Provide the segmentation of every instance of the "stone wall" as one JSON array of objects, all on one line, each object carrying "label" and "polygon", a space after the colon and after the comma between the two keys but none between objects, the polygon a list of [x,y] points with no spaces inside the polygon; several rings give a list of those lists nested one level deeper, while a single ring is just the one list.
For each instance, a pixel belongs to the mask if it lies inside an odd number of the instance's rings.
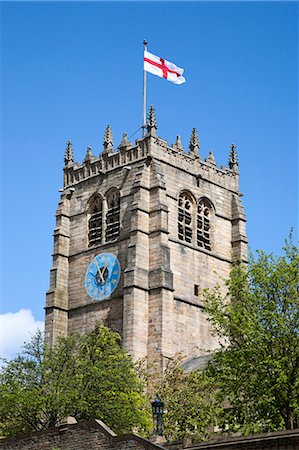
[{"label": "stone wall", "polygon": [[188,445],[181,442],[176,442],[164,444],[163,447],[168,450],[244,450],[299,450],[299,429],[289,430],[285,431],[273,432],[245,437],[237,437],[233,438],[229,437],[220,437],[216,441],[203,442],[199,444]]},{"label": "stone wall", "polygon": [[94,449],[101,450],[158,450],[163,448],[133,434],[121,436],[116,436],[102,421],[96,420],[91,422],[63,425],[58,428],[53,428],[46,431],[34,433],[22,436],[0,440],[0,448],[4,450],[90,450]]},{"label": "stone wall", "polygon": [[67,418],[72,420],[67,424],[41,432],[0,440],[0,450],[7,450],[116,450],[216,450],[299,450],[299,429],[261,434],[245,437],[220,437],[216,440],[189,445],[181,441],[169,443],[164,443],[156,444],[133,434],[118,436],[102,422],[99,420],[89,422],[75,423],[74,418]]}]

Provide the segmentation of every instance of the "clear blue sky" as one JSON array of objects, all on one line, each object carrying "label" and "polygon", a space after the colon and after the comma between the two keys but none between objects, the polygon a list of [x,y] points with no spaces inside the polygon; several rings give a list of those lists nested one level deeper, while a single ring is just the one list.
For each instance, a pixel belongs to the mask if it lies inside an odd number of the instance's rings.
[{"label": "clear blue sky", "polygon": [[234,142],[239,153],[241,189],[248,220],[247,230],[251,248],[279,253],[285,239],[297,222],[297,121],[297,4],[293,2],[150,2],[112,3],[65,2],[10,2],[2,3],[2,196],[2,285],[1,292],[2,312],[15,312],[22,308],[30,308],[36,320],[44,320],[45,293],[48,287],[56,209],[59,198],[58,190],[62,185],[63,156],[67,138],[72,140],[76,159],[82,161],[89,144],[97,155],[102,149],[103,134],[107,124],[111,123],[116,147],[124,130],[130,135],[142,124],[142,41],[148,38],[148,50],[185,68],[186,84],[178,86],[148,74],[148,103],[155,106],[159,125],[158,134],[172,144],[179,133],[186,149],[193,126],[197,128],[203,157],[207,157],[209,149],[213,149],[218,165],[227,165],[229,146]]}]

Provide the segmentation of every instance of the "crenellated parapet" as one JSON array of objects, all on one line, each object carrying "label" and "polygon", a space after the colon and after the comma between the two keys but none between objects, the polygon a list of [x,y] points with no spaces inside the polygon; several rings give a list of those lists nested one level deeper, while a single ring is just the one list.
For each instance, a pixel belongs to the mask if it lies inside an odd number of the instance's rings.
[{"label": "crenellated parapet", "polygon": [[103,150],[98,157],[93,155],[90,147],[88,147],[86,155],[82,163],[74,162],[74,154],[70,141],[68,141],[65,156],[64,179],[64,188],[72,186],[88,178],[109,172],[119,168],[141,160],[150,156],[186,171],[187,172],[194,175],[198,180],[203,179],[207,179],[212,182],[227,189],[238,192],[239,186],[239,177],[236,147],[232,144],[229,159],[229,167],[222,166],[218,167],[212,150],[210,150],[208,157],[204,160],[199,153],[200,148],[197,130],[193,128],[190,139],[189,148],[189,152],[184,151],[181,141],[180,136],[177,136],[176,142],[172,145],[160,137],[156,135],[157,123],[153,107],[151,107],[149,112],[147,129],[148,133],[142,138],[137,140],[133,143],[129,142],[125,132],[122,141],[115,150],[113,146],[112,130],[109,124],[105,131],[103,146]]},{"label": "crenellated parapet", "polygon": [[81,164],[79,163],[74,163],[71,165],[65,166],[64,171],[64,187],[68,187],[78,183],[86,179],[100,174],[104,174],[116,168],[121,167],[144,158],[146,155],[145,146],[138,143],[137,145],[129,147],[121,147],[114,153],[107,153],[103,151],[99,157],[93,157],[87,160],[86,157]]},{"label": "crenellated parapet", "polygon": [[[176,143],[171,146],[164,140],[158,137],[153,140],[155,145],[151,147],[151,156],[152,156],[174,166],[186,171],[187,173],[195,175],[199,179],[203,178],[203,179],[208,180],[218,185],[236,192],[238,192],[239,186],[239,172],[236,171],[224,166],[218,167],[216,163],[214,155],[210,153],[210,154],[205,160],[201,159],[198,153],[190,153],[186,153],[183,148],[178,148]],[[199,147],[197,147],[197,152],[198,152]]]}]

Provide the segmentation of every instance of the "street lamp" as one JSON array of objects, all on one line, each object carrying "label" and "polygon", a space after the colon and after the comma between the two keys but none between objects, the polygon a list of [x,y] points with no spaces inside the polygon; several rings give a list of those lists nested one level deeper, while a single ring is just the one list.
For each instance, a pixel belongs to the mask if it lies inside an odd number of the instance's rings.
[{"label": "street lamp", "polygon": [[163,435],[163,421],[164,407],[164,403],[157,394],[156,401],[155,399],[152,403],[152,408],[153,418],[155,425],[155,431],[156,435],[161,436]]}]

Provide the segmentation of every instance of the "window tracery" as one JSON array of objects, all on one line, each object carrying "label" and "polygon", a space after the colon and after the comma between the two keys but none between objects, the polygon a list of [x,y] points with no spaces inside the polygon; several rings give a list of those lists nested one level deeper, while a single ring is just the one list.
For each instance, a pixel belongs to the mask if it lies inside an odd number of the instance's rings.
[{"label": "window tracery", "polygon": [[108,208],[106,216],[106,243],[114,240],[118,237],[120,228],[120,196],[118,190],[114,190],[108,194],[107,199],[107,206]]},{"label": "window tracery", "polygon": [[183,241],[190,243],[192,242],[192,234],[193,222],[192,218],[193,212],[193,204],[191,196],[188,193],[184,192],[180,194],[178,202],[178,238]]},{"label": "window tracery", "polygon": [[98,196],[92,200],[90,207],[90,217],[88,222],[88,226],[89,232],[88,234],[89,246],[91,246],[102,243],[102,219],[103,213],[102,202],[101,198]]},{"label": "window tracery", "polygon": [[199,201],[197,209],[197,244],[198,246],[211,251],[211,225],[212,205],[208,199],[203,198]]}]

